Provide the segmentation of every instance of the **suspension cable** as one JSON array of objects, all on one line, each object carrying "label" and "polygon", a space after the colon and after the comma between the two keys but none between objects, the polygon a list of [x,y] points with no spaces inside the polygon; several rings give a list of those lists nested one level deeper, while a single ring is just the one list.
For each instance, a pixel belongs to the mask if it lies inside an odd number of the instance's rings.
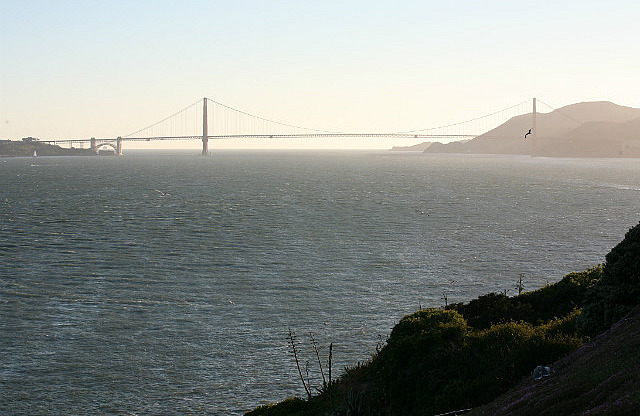
[{"label": "suspension cable", "polygon": [[557,112],[560,114],[561,114],[567,118],[579,124],[581,124],[585,122],[583,121],[578,120],[564,112],[542,101],[538,99],[538,101],[550,108],[555,112]]},{"label": "suspension cable", "polygon": [[[217,105],[238,113],[266,122],[286,127],[294,128],[308,131],[333,134],[345,134],[341,131],[324,130],[309,128],[280,122],[272,120],[243,111],[211,99],[205,98],[207,100]],[[528,100],[522,102],[501,110],[485,115],[460,122],[450,124],[441,126],[414,130],[393,132],[388,134],[409,134],[447,128],[469,123],[493,116],[502,112],[510,110],[529,102]],[[201,100],[199,100],[159,121],[131,133],[121,137],[125,138],[130,137],[141,132],[152,128],[188,110],[201,102]],[[545,103],[540,100],[538,101],[569,118],[576,122],[581,123],[581,122]]]},{"label": "suspension cable", "polygon": [[261,117],[253,114],[242,111],[224,104],[218,102],[214,100],[206,98],[211,102],[218,105],[236,112],[245,115],[271,123],[277,124],[282,126],[294,128],[311,131],[317,132],[332,133],[338,134],[343,132],[316,129],[303,127],[279,122]]},{"label": "suspension cable", "polygon": [[122,136],[124,138],[129,137],[138,133],[156,126],[173,117],[183,112],[200,103],[201,101],[202,100],[198,100],[190,105],[175,113],[157,122],[138,130],[132,133]]},{"label": "suspension cable", "polygon": [[464,121],[446,125],[435,127],[415,130],[407,131],[395,132],[401,134],[413,133],[431,130],[442,129],[457,126],[463,124],[473,122],[485,118],[495,115],[504,111],[507,111],[524,104],[529,102],[529,99],[520,103],[516,104],[512,106],[489,114]]}]

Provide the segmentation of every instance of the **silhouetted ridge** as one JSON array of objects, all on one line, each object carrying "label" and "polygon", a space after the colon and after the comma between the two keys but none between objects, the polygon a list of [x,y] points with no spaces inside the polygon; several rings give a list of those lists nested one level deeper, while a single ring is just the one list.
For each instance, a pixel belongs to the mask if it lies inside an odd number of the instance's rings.
[{"label": "silhouetted ridge", "polygon": [[536,143],[532,140],[533,134],[524,139],[523,135],[532,127],[532,113],[514,117],[503,124],[467,142],[435,143],[425,150],[426,153],[465,153],[488,154],[515,154],[545,156],[591,157],[640,157],[640,109],[618,105],[606,101],[571,104],[548,113],[537,113]]}]

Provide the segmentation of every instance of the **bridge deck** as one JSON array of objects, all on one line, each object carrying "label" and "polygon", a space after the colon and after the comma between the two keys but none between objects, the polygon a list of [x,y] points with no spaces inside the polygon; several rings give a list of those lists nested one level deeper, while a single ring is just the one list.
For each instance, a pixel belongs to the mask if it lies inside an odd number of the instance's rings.
[{"label": "bridge deck", "polygon": [[[422,138],[426,139],[433,138],[473,138],[478,135],[460,134],[436,134],[438,135],[426,134],[396,133],[311,133],[307,134],[251,134],[229,135],[209,135],[204,137],[211,140],[256,138],[259,139],[279,139],[302,138]],[[126,141],[157,141],[180,140],[202,140],[203,136],[192,135],[194,136],[165,136],[143,137],[122,137],[121,140]],[[91,139],[57,139],[53,140],[42,140],[43,143],[78,143],[91,142]],[[117,138],[95,138],[97,144],[109,143],[117,140]]]}]

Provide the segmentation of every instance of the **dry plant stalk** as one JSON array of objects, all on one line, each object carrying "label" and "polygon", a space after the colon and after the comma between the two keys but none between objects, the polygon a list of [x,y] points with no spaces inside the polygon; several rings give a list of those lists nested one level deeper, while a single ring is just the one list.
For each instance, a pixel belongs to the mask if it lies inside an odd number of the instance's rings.
[{"label": "dry plant stalk", "polygon": [[[312,397],[311,392],[303,375],[301,369],[295,344],[295,339],[290,327],[289,328],[289,334],[288,332],[290,344],[293,352],[297,368],[302,382],[306,392],[309,399]],[[307,368],[307,374],[308,372],[308,366]]]}]

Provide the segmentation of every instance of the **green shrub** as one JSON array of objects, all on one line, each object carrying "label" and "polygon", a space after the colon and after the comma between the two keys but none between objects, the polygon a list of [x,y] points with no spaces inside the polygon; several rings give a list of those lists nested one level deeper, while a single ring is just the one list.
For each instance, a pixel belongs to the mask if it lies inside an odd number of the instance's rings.
[{"label": "green shrub", "polygon": [[454,309],[464,316],[470,326],[476,329],[485,329],[494,324],[505,323],[511,321],[521,321],[536,324],[540,324],[566,315],[576,308],[582,307],[585,301],[587,290],[602,276],[602,266],[596,266],[586,271],[570,273],[557,283],[549,285],[532,292],[526,292],[514,297],[509,297],[501,293],[490,293],[479,297],[466,304],[461,303],[449,305],[448,309]]},{"label": "green shrub", "polygon": [[512,321],[494,325],[481,330],[474,330],[468,326],[462,316],[453,310],[426,309],[405,317],[394,328],[387,344],[380,352],[371,365],[372,377],[377,386],[376,395],[381,398],[380,403],[389,408],[391,413],[404,414],[434,414],[456,409],[475,406],[485,403],[515,384],[524,376],[529,375],[537,365],[546,365],[569,353],[581,345],[581,338],[575,334],[575,321],[579,315],[579,310],[574,310],[565,317],[540,325]]},{"label": "green shrub", "polygon": [[529,374],[537,365],[546,365],[571,352],[581,345],[581,339],[572,330],[574,326],[570,323],[575,321],[578,311],[567,317],[548,324],[535,326],[528,323],[520,323],[512,322],[496,325],[484,330],[472,332],[468,346],[469,360],[465,365],[467,373],[465,377],[469,379],[477,379],[479,388],[477,392],[470,391],[465,393],[474,399],[474,405],[481,404],[492,392],[505,390],[514,384],[524,376]]},{"label": "green shrub", "polygon": [[391,406],[393,413],[406,414],[415,413],[418,408],[433,409],[433,404],[430,400],[434,397],[430,393],[437,390],[442,381],[452,377],[448,373],[450,369],[447,365],[451,357],[464,343],[468,330],[466,322],[460,314],[452,310],[429,308],[404,317],[393,329],[387,343],[371,363],[371,374],[377,388],[374,395],[378,401]]},{"label": "green shrub", "polygon": [[457,311],[464,316],[470,326],[476,329],[487,328],[494,324],[510,320],[510,317],[513,313],[513,302],[506,294],[500,293],[490,293],[482,295],[466,304],[462,303],[450,304],[446,309],[452,309]]},{"label": "green shrub", "polygon": [[423,342],[429,339],[438,339],[454,341],[464,334],[467,330],[467,323],[461,314],[455,311],[432,308],[427,308],[406,316],[402,318],[392,331],[387,344],[393,344],[403,342],[409,339]]},{"label": "green shrub", "polygon": [[278,403],[265,405],[259,407],[246,413],[245,416],[288,416],[303,415],[306,407],[306,403],[302,398],[293,397]]},{"label": "green shrub", "polygon": [[522,295],[514,298],[514,300],[531,305],[532,312],[531,315],[514,318],[515,319],[533,323],[538,323],[542,321],[547,321],[565,316],[576,308],[581,308],[584,304],[588,290],[593,284],[601,278],[603,270],[602,265],[598,265],[585,271],[569,273],[558,282],[551,285],[548,285],[535,291],[523,293]]}]

